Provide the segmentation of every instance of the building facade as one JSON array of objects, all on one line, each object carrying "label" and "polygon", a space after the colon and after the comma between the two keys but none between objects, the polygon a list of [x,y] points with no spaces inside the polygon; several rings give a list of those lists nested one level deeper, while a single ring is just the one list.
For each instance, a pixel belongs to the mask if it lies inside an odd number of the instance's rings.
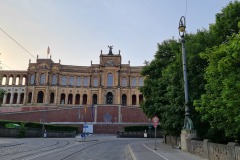
[{"label": "building facade", "polygon": [[102,104],[105,105],[138,106],[143,100],[143,96],[138,88],[143,86],[143,78],[140,74],[143,66],[130,66],[130,61],[126,64],[122,64],[120,50],[118,54],[113,54],[110,46],[108,54],[100,53],[100,64],[92,64],[89,66],[82,66],[62,65],[60,59],[58,63],[56,63],[51,58],[47,59],[41,59],[37,58],[36,63],[29,61],[29,65],[27,71],[18,71],[0,70],[0,88],[6,90],[7,93],[0,101],[3,107],[12,106],[65,106],[88,105]]}]

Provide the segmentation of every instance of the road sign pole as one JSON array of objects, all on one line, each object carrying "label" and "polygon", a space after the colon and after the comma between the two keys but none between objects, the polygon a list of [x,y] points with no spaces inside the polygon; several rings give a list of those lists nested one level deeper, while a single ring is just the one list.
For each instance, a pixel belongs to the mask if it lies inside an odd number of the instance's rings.
[{"label": "road sign pole", "polygon": [[155,150],[157,150],[156,145],[156,129],[158,128],[155,128]]}]

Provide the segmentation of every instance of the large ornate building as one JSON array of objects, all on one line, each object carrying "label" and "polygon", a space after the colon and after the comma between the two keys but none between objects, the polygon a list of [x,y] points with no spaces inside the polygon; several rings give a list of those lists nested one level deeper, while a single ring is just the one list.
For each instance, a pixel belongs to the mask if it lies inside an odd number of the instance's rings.
[{"label": "large ornate building", "polygon": [[37,58],[36,63],[29,61],[29,65],[27,71],[3,70],[0,71],[0,88],[6,90],[7,94],[0,100],[3,106],[46,106],[46,105],[53,106],[72,106],[81,105],[106,104],[126,106],[139,106],[139,105],[143,99],[143,96],[138,88],[143,85],[143,77],[141,77],[140,72],[142,70],[142,66],[130,66],[130,61],[126,64],[122,64],[122,59],[120,53],[116,54],[112,54],[112,47],[109,45],[109,53],[104,55],[101,51],[99,64],[92,64],[89,66],[82,66],[62,65],[60,59],[58,63],[56,63],[51,59],[41,59]]}]

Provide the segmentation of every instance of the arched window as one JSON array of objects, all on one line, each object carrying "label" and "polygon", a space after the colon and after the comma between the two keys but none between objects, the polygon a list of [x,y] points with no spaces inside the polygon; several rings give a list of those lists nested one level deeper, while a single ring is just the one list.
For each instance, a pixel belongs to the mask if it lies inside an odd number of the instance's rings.
[{"label": "arched window", "polygon": [[139,103],[140,105],[143,101],[143,95],[141,93],[139,96]]},{"label": "arched window", "polygon": [[26,77],[25,75],[22,79],[22,84],[20,85],[25,85],[26,83]]},{"label": "arched window", "polygon": [[35,75],[33,73],[30,77],[30,84],[34,84],[35,79]]},{"label": "arched window", "polygon": [[8,85],[13,85],[13,78],[12,75],[9,79]]},{"label": "arched window", "polygon": [[52,76],[52,85],[56,85],[57,83],[57,76],[58,75],[54,74]]},{"label": "arched window", "polygon": [[62,76],[62,80],[61,78],[62,82],[61,80],[61,85],[65,86],[66,84],[67,79],[66,76]]},{"label": "arched window", "polygon": [[72,104],[73,95],[71,94],[69,94],[68,97],[68,104]]},{"label": "arched window", "polygon": [[12,104],[13,102],[13,104],[17,104],[17,101],[18,93],[14,93],[13,100]]},{"label": "arched window", "polygon": [[60,104],[65,104],[65,95],[66,94],[62,93],[60,99]]},{"label": "arched window", "polygon": [[38,92],[37,103],[43,103],[44,95],[43,91],[40,91]]},{"label": "arched window", "polygon": [[74,76],[70,76],[69,83],[70,86],[74,86]]},{"label": "arched window", "polygon": [[50,97],[50,103],[54,103],[54,94],[55,93],[51,92]]},{"label": "arched window", "polygon": [[21,93],[20,98],[20,104],[23,104],[24,98],[24,93]]},{"label": "arched window", "polygon": [[136,78],[137,77],[133,77],[131,82],[131,86],[134,87],[137,85],[136,81],[137,83]]},{"label": "arched window", "polygon": [[5,75],[2,79],[2,85],[6,85],[6,77]]},{"label": "arched window", "polygon": [[123,94],[122,97],[122,105],[125,106],[127,105],[127,98],[126,94]]},{"label": "arched window", "polygon": [[19,84],[20,80],[20,76],[17,76],[15,81],[15,85],[21,85]]},{"label": "arched window", "polygon": [[98,78],[96,77],[94,77],[93,81],[93,85],[94,87],[98,87]]},{"label": "arched window", "polygon": [[31,91],[28,95],[28,103],[31,103],[32,99],[32,93]]},{"label": "arched window", "polygon": [[87,103],[87,95],[85,93],[83,96],[83,105],[86,105]]},{"label": "arched window", "polygon": [[91,100],[93,100],[92,104],[97,104],[97,94],[93,94],[93,99]]},{"label": "arched window", "polygon": [[7,93],[6,104],[10,104],[11,93]]},{"label": "arched window", "polygon": [[111,73],[110,72],[107,76],[107,85],[108,87],[112,87],[113,85],[113,74]]},{"label": "arched window", "polygon": [[88,77],[84,77],[83,84],[84,87],[88,87],[89,85],[89,78]]},{"label": "arched window", "polygon": [[45,84],[45,74],[43,74],[45,73],[41,74],[40,79],[40,83],[41,85]]},{"label": "arched window", "polygon": [[80,94],[76,94],[75,103],[76,104],[80,104]]},{"label": "arched window", "polygon": [[113,104],[113,95],[110,91],[109,93],[108,91],[106,99],[106,104]]},{"label": "arched window", "polygon": [[75,85],[80,86],[81,86],[81,77],[77,77],[77,84]]},{"label": "arched window", "polygon": [[139,86],[143,86],[144,84],[144,82],[143,77],[139,77]]},{"label": "arched window", "polygon": [[121,84],[122,87],[126,87],[127,85],[127,80],[125,77],[123,79],[122,77]]},{"label": "arched window", "polygon": [[132,95],[132,105],[136,105],[136,95]]}]

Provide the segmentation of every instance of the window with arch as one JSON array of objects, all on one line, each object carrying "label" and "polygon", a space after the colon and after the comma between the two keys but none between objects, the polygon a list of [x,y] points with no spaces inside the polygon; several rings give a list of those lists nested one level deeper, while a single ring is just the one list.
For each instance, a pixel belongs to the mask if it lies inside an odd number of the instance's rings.
[{"label": "window with arch", "polygon": [[81,86],[81,77],[79,75],[77,78],[77,84],[75,85],[80,86]]},{"label": "window with arch", "polygon": [[24,93],[21,93],[20,96],[20,102],[18,103],[23,104],[24,100]]},{"label": "window with arch", "polygon": [[131,86],[134,87],[138,84],[137,83],[136,77],[133,77],[131,82]]},{"label": "window with arch", "polygon": [[20,85],[20,76],[17,76],[15,81],[15,85]]},{"label": "window with arch", "polygon": [[52,76],[52,85],[56,85],[57,83],[57,76],[58,75],[54,74]]},{"label": "window with arch", "polygon": [[30,84],[34,84],[35,79],[35,75],[33,74],[31,74],[30,79]]},{"label": "window with arch", "polygon": [[89,78],[88,77],[84,77],[83,84],[84,87],[88,87],[89,85]]},{"label": "window with arch", "polygon": [[144,82],[143,77],[139,77],[139,86],[143,86],[144,84]]},{"label": "window with arch", "polygon": [[32,99],[32,93],[31,91],[28,95],[28,103],[31,103]]},{"label": "window with arch", "polygon": [[22,79],[22,84],[20,85],[25,85],[26,83],[26,77],[25,75]]},{"label": "window with arch", "polygon": [[54,103],[54,94],[55,93],[51,92],[50,97],[50,102],[51,104]]},{"label": "window with arch", "polygon": [[9,80],[8,84],[11,85],[13,85],[13,77],[12,75],[9,79]]},{"label": "window with arch", "polygon": [[5,75],[2,79],[2,85],[6,85],[7,83],[6,84],[6,79],[7,79]]},{"label": "window with arch", "polygon": [[76,94],[75,103],[76,104],[80,104],[80,94]]},{"label": "window with arch", "polygon": [[13,96],[13,101],[12,102],[13,104],[17,104],[18,93],[14,93]]},{"label": "window with arch", "polygon": [[63,92],[60,97],[60,104],[65,104],[65,94]]},{"label": "window with arch", "polygon": [[132,95],[132,105],[136,105],[136,95],[134,95],[136,94]]},{"label": "window with arch", "polygon": [[44,95],[43,91],[39,91],[38,94],[37,99],[37,103],[43,103]]},{"label": "window with arch", "polygon": [[74,84],[74,76],[70,76],[69,83],[70,86],[73,86]]},{"label": "window with arch", "polygon": [[122,97],[122,105],[125,106],[127,105],[127,98],[126,94],[123,94]]},{"label": "window with arch", "polygon": [[122,77],[121,84],[122,87],[126,87],[127,85],[127,80],[125,77],[123,79]]},{"label": "window with arch", "polygon": [[93,97],[92,102],[93,100],[92,104],[97,104],[97,94],[93,94]]},{"label": "window with arch", "polygon": [[113,104],[113,94],[110,92],[108,92],[106,96],[106,104]]},{"label": "window with arch", "polygon": [[107,76],[107,85],[108,87],[112,87],[113,85],[113,74],[111,73],[110,72]]},{"label": "window with arch", "polygon": [[85,93],[83,96],[83,102],[82,100],[84,106],[85,105],[87,104],[87,95]]},{"label": "window with arch", "polygon": [[7,94],[6,98],[7,96],[6,100],[6,104],[10,104],[11,93],[7,93]]},{"label": "window with arch", "polygon": [[40,76],[40,83],[42,86],[45,82],[45,74],[43,72]]},{"label": "window with arch", "polygon": [[94,87],[98,87],[98,78],[96,77],[94,77],[93,81],[93,85]]},{"label": "window with arch", "polygon": [[68,104],[72,104],[73,96],[74,95],[70,94],[68,96]]},{"label": "window with arch", "polygon": [[62,83],[60,84],[65,86],[66,85],[67,77],[66,76],[62,76],[61,82]]}]

